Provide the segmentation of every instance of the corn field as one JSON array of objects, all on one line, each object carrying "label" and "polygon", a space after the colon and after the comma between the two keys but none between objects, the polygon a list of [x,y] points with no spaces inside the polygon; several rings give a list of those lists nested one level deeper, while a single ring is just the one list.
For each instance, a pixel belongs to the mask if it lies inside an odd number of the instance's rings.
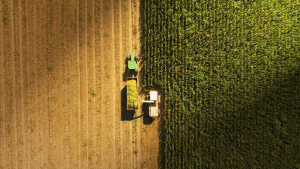
[{"label": "corn field", "polygon": [[144,23],[143,27],[145,39],[144,50],[145,69],[143,86],[150,86],[163,89],[165,96],[165,130],[164,151],[162,163],[163,168],[287,168],[300,168],[299,129],[300,125],[299,115],[300,111],[299,48],[300,31],[299,26],[299,14],[300,4],[299,0],[273,1],[231,1],[213,0],[209,1],[191,0],[176,1],[172,0],[144,0]]}]

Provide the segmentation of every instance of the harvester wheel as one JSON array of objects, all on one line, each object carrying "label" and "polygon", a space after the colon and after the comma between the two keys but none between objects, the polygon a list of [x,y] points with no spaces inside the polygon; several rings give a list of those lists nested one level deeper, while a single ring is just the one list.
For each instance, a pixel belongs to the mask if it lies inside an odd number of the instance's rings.
[{"label": "harvester wheel", "polygon": [[136,54],[135,59],[138,60],[138,54]]},{"label": "harvester wheel", "polygon": [[128,60],[130,60],[130,54],[128,54],[127,57]]}]

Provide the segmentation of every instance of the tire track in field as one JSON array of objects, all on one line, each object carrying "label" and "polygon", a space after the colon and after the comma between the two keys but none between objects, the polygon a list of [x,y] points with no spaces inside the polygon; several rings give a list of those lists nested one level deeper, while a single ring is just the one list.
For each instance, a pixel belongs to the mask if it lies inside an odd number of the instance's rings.
[{"label": "tire track in field", "polygon": [[66,84],[64,78],[65,80],[65,75],[64,54],[64,42],[63,33],[64,31],[63,26],[62,9],[62,0],[58,1],[57,0],[57,5],[58,17],[59,29],[56,31],[60,30],[60,31],[57,42],[58,42],[58,52],[56,56],[59,64],[59,85],[60,83],[59,90],[60,92],[58,93],[60,98],[59,105],[59,113],[58,111],[59,117],[59,123],[60,127],[57,127],[60,129],[58,135],[59,133],[60,139],[60,157],[61,163],[64,168],[67,168],[66,145],[65,146],[67,135],[67,121],[65,108],[65,90]]},{"label": "tire track in field", "polygon": [[[5,120],[6,113],[4,105],[4,65],[4,61],[3,56],[4,58],[3,45],[3,22],[0,22],[0,43],[1,61],[1,74],[0,78],[1,82],[1,98],[0,102],[1,110],[0,131],[0,136],[1,142],[0,146],[1,162],[1,167],[5,168],[7,164],[6,165],[6,160],[4,159],[6,150],[6,147],[4,143],[6,142],[5,135],[5,124],[6,118]],[[0,14],[0,18],[4,18],[2,14],[3,9],[2,8],[2,1],[0,4],[0,10],[1,10]]]},{"label": "tire track in field", "polygon": [[77,63],[78,61],[77,66],[77,70],[78,68],[77,73],[78,85],[79,101],[79,109],[78,107],[79,113],[78,119],[79,125],[78,132],[79,140],[78,138],[79,155],[79,169],[81,166],[81,155],[80,157],[81,151],[80,145],[81,137],[80,133],[81,125],[80,119],[81,113],[81,105],[80,100],[81,102],[81,98],[80,87],[81,89],[80,80],[81,82],[80,75],[80,68],[79,49],[80,51],[79,44],[79,4],[77,4],[76,7],[77,7],[76,12],[77,10],[77,17],[76,15],[77,21],[77,29],[76,27],[77,33],[76,31],[77,37]]},{"label": "tire track in field", "polygon": [[[77,24],[78,26],[77,19],[77,12],[78,14],[77,7],[78,5],[73,1],[68,1],[68,11],[70,14],[70,19],[68,19],[68,30],[70,30],[68,34],[67,41],[68,47],[70,52],[67,53],[68,63],[69,67],[70,67],[68,71],[70,74],[69,73],[70,93],[69,102],[68,102],[72,113],[71,114],[70,124],[71,140],[71,145],[70,164],[70,168],[78,168],[80,162],[79,157],[79,144],[78,125],[80,121],[79,117],[79,110],[80,112],[79,103],[79,90],[78,67],[78,56],[79,58],[78,49],[78,35],[77,31],[78,29]],[[72,68],[75,67],[75,69]]]},{"label": "tire track in field", "polygon": [[[95,35],[95,3],[93,0],[91,4],[92,14],[91,20],[92,26],[91,24],[92,29],[90,29],[90,33],[92,34],[91,43],[92,41],[91,49],[89,50],[93,51],[91,53],[92,58],[93,56],[93,69],[91,72],[90,76],[91,76],[94,78],[92,79],[93,83],[93,89],[96,90],[96,59],[95,42],[96,44]],[[96,168],[95,165],[97,158],[95,158],[96,150],[96,119],[95,121],[96,115],[95,117],[96,111],[96,107],[95,105],[97,105],[95,97],[92,99],[94,105],[92,110],[93,110],[92,123],[93,123],[91,129],[92,127],[92,134],[90,134],[94,137],[90,140],[92,140],[92,156],[90,160],[91,160],[91,168]]]},{"label": "tire track in field", "polygon": [[[87,43],[88,43],[87,38],[88,34],[87,36],[87,26],[88,28],[87,19],[87,1],[85,0],[84,4],[85,10],[84,9],[85,13],[85,20],[84,18],[85,24],[84,23],[85,27],[85,47],[86,63],[86,76],[87,80],[86,91],[87,98],[85,99],[88,99],[89,91],[89,84],[90,84],[89,80],[89,76],[87,68],[88,62],[88,50],[87,52],[88,48]],[[86,104],[87,118],[87,125],[86,138],[88,142],[89,136],[89,113],[90,111],[88,105],[89,107],[89,103]],[[86,147],[87,151],[86,149],[86,162],[87,160],[86,165],[88,169],[89,160],[88,162],[89,149],[89,146],[87,146],[91,143],[89,141]]]},{"label": "tire track in field", "polygon": [[[142,89],[140,85],[142,84],[141,81],[141,67],[140,62],[141,64],[140,45],[140,41],[139,36],[140,38],[139,29],[139,20],[140,16],[139,9],[140,1],[133,1],[132,5],[132,9],[133,17],[132,15],[133,20],[134,30],[136,33],[133,38],[134,42],[133,47],[134,45],[133,52],[134,50],[135,54],[139,54],[138,65],[139,65],[137,77],[138,77],[138,101],[141,99],[143,99],[143,95],[140,95],[141,91],[140,90]],[[142,118],[138,118],[140,119],[136,119],[135,124],[135,137],[136,135],[135,142],[135,151],[137,151],[137,155],[135,155],[136,159],[136,167],[139,168],[142,163],[142,145],[141,128],[143,127]],[[141,105],[144,103],[138,102],[139,110],[138,108],[137,114],[138,116],[142,115]]]},{"label": "tire track in field", "polygon": [[[87,4],[86,0],[84,2],[84,38],[84,46],[85,66],[85,79],[84,81],[86,82],[85,85],[86,90],[85,91],[86,97],[84,98],[84,102],[86,102],[86,106],[85,108],[86,114],[85,112],[86,117],[85,124],[83,129],[86,129],[86,131],[83,131],[85,140],[88,141],[88,121],[89,117],[88,98],[89,88],[88,90],[89,85],[88,74],[87,66],[88,60],[88,54],[87,50],[88,50],[87,42],[88,44],[87,39]],[[84,159],[85,163],[84,166],[86,166],[87,169],[88,167],[88,145],[89,143],[87,141],[86,150],[83,152],[86,154],[82,156],[85,157],[86,155],[86,159]],[[82,167],[84,168],[86,167]]]},{"label": "tire track in field", "polygon": [[22,67],[22,73],[21,71],[22,76],[21,76],[23,80],[22,81],[23,94],[22,99],[23,112],[22,113],[22,121],[23,145],[23,152],[24,150],[22,161],[22,168],[26,168],[29,167],[29,158],[28,153],[30,150],[28,152],[29,147],[29,142],[27,141],[28,137],[28,135],[26,131],[27,125],[25,121],[26,121],[26,117],[25,113],[27,113],[28,107],[28,88],[24,85],[29,83],[28,82],[28,74],[27,76],[28,66],[27,62],[28,58],[27,56],[28,46],[28,20],[27,5],[26,0],[21,0],[21,1],[23,5],[21,10],[23,14],[22,16],[22,20],[24,24],[22,24],[22,29],[20,30],[22,33],[22,42],[21,40],[22,51],[20,51],[22,54],[22,63],[21,61]]},{"label": "tire track in field", "polygon": [[101,101],[100,99],[101,107],[101,132],[101,139],[100,137],[101,143],[101,168],[103,168],[104,164],[104,140],[103,133],[105,133],[104,126],[105,119],[102,117],[104,117],[105,109],[104,101],[105,99],[104,94],[103,90],[104,92],[104,66],[105,62],[104,55],[104,19],[103,19],[105,14],[104,13],[103,7],[104,5],[103,0],[101,2],[101,22],[101,35],[100,33],[101,41],[101,51],[100,55],[101,59],[101,68],[100,66],[101,74]]},{"label": "tire track in field", "polygon": [[[124,83],[123,81],[122,74],[124,71],[124,57],[122,57],[123,51],[122,52],[123,46],[123,41],[122,36],[123,38],[122,31],[123,30],[122,23],[122,3],[120,2],[119,1],[118,6],[119,28],[119,43],[120,41],[119,50],[119,58],[120,62],[119,69],[120,71],[119,76],[120,74],[119,82],[120,82],[119,86],[120,90],[119,92],[121,93],[120,96],[120,120],[122,117],[122,107],[121,103],[123,103],[122,101],[123,97],[121,91],[124,87]],[[120,155],[121,153],[120,160],[120,168],[123,168],[124,164],[123,160],[124,160],[123,156],[124,152],[123,147],[123,139],[124,141],[123,134],[123,124],[125,123],[120,122],[120,135],[119,133],[120,140],[120,144],[121,150]]]},{"label": "tire track in field", "polygon": [[52,71],[54,70],[50,69],[53,67],[51,59],[51,57],[53,54],[53,39],[51,36],[53,31],[54,25],[53,27],[54,17],[52,17],[53,8],[52,3],[54,1],[47,1],[45,0],[46,4],[46,12],[45,21],[47,24],[47,34],[46,32],[47,40],[47,59],[48,79],[48,102],[49,106],[48,115],[48,122],[49,126],[48,130],[49,134],[49,140],[48,144],[49,148],[48,154],[49,152],[49,161],[48,165],[50,166],[54,166],[55,167],[55,163],[53,164],[54,161],[56,161],[56,157],[55,146],[55,141],[53,138],[55,133],[54,132],[53,122],[55,119],[54,115],[55,109],[54,110],[55,105],[53,102],[52,85],[53,87],[53,76],[51,72]]},{"label": "tire track in field", "polygon": [[103,168],[115,168],[115,155],[114,146],[115,144],[114,135],[113,135],[115,131],[113,117],[114,119],[114,107],[113,109],[114,101],[114,91],[112,90],[115,90],[113,76],[112,76],[114,69],[114,65],[115,65],[112,61],[114,56],[112,56],[114,51],[113,36],[113,26],[112,19],[113,15],[112,6],[113,8],[111,1],[107,2],[104,1],[103,5],[104,9],[104,15],[106,16],[104,22],[105,27],[104,30],[104,44],[105,50],[104,48],[105,56],[102,57],[105,59],[105,63],[104,70],[105,74],[104,76],[106,80],[105,81],[105,91],[104,89],[105,95],[105,103],[104,101],[105,107],[104,117],[105,121],[104,126],[105,126],[106,136],[104,150],[105,155],[106,153],[105,160],[105,167]]},{"label": "tire track in field", "polygon": [[46,33],[46,29],[45,25],[46,21],[44,9],[45,7],[45,2],[43,1],[37,1],[35,5],[36,6],[35,15],[37,16],[36,21],[36,22],[37,27],[36,32],[40,32],[36,38],[37,38],[37,54],[38,64],[37,75],[38,79],[37,84],[37,90],[38,88],[37,95],[39,96],[38,101],[38,117],[39,119],[37,123],[38,123],[39,135],[39,147],[40,162],[39,166],[42,167],[46,167],[46,164],[50,153],[48,149],[48,146],[49,134],[47,134],[49,128],[48,125],[48,118],[47,118],[49,113],[48,110],[48,99],[47,74],[47,55],[46,50],[47,52],[46,45],[47,41],[44,39],[47,37]]},{"label": "tire track in field", "polygon": [[78,8],[78,16],[79,14],[78,21],[79,27],[78,31],[79,41],[79,61],[80,85],[79,89],[80,93],[80,126],[79,130],[80,138],[79,144],[80,148],[80,168],[87,168],[87,135],[86,137],[87,131],[87,125],[88,103],[87,105],[88,99],[87,100],[88,92],[87,71],[87,51],[86,30],[86,20],[85,18],[86,14],[85,7],[86,5],[83,0],[83,2],[79,1]]},{"label": "tire track in field", "polygon": [[63,78],[63,71],[61,51],[62,49],[61,26],[61,8],[60,2],[62,1],[54,1],[53,3],[54,11],[53,9],[54,15],[54,26],[53,31],[54,29],[54,36],[53,34],[54,40],[54,50],[53,54],[51,58],[53,66],[53,71],[51,71],[51,74],[53,74],[53,80],[54,84],[53,84],[55,106],[55,120],[53,124],[53,127],[55,132],[54,137],[55,135],[55,142],[57,154],[57,158],[54,165],[64,168],[66,168],[65,165],[64,150],[63,141],[65,136],[65,132],[63,132],[65,126],[63,118],[64,114],[62,106],[63,102],[62,103],[63,93],[63,88],[64,84],[62,80]]},{"label": "tire track in field", "polygon": [[14,111],[14,99],[15,95],[14,90],[15,85],[14,78],[14,57],[15,51],[14,53],[13,32],[14,32],[13,27],[13,6],[12,1],[8,2],[4,2],[4,14],[7,19],[6,18],[4,29],[4,40],[5,38],[4,45],[4,67],[5,71],[6,71],[4,75],[5,85],[5,91],[6,95],[5,97],[6,117],[7,135],[8,155],[8,159],[9,167],[15,167],[14,155],[15,153],[15,145],[14,138],[16,130],[15,128],[14,119],[15,114]]},{"label": "tire track in field", "polygon": [[13,99],[13,105],[12,103],[13,109],[13,113],[14,119],[13,117],[14,129],[14,136],[10,136],[15,138],[11,140],[13,140],[12,143],[12,150],[15,150],[13,156],[12,161],[14,161],[10,164],[12,164],[12,168],[16,168],[17,166],[17,162],[19,162],[15,159],[17,159],[17,132],[16,115],[16,81],[15,74],[16,76],[15,69],[16,69],[15,62],[16,57],[15,56],[16,52],[15,54],[14,34],[15,36],[14,27],[14,22],[15,24],[14,18],[15,20],[14,11],[14,5],[12,1],[10,2],[11,8],[11,18],[12,16],[11,23],[11,28],[12,50],[12,71],[13,91],[12,95]]},{"label": "tire track in field", "polygon": [[26,5],[27,23],[27,31],[26,29],[27,35],[26,33],[27,41],[27,53],[26,62],[27,60],[26,66],[27,70],[26,74],[27,78],[27,84],[26,82],[27,87],[26,91],[27,99],[27,103],[26,101],[27,107],[27,117],[25,114],[25,124],[27,124],[26,127],[26,131],[27,139],[26,139],[28,143],[26,145],[28,144],[28,156],[27,154],[28,160],[28,168],[32,167],[31,166],[31,138],[29,130],[30,130],[30,124],[28,123],[30,119],[30,105],[29,107],[30,102],[29,87],[28,87],[30,83],[29,76],[29,63],[30,61],[29,56],[30,54],[29,49],[30,43],[29,41],[30,39],[28,35],[29,29],[29,14],[28,10],[29,6],[28,1],[26,1]]},{"label": "tire track in field", "polygon": [[94,24],[93,19],[94,21],[93,6],[94,1],[86,1],[85,12],[86,10],[86,36],[87,42],[86,40],[87,46],[87,64],[88,92],[88,100],[89,98],[88,106],[87,135],[87,166],[89,168],[95,168],[94,165],[95,160],[94,157],[94,149],[95,141],[94,142],[95,135],[95,131],[94,133],[95,127],[94,123],[95,121],[95,107],[94,109],[95,101],[94,97],[95,98],[92,93],[95,88],[95,78],[94,74],[95,72],[95,68],[94,39]]},{"label": "tire track in field", "polygon": [[39,123],[39,119],[38,102],[38,80],[37,76],[38,72],[38,59],[36,51],[37,49],[38,44],[37,43],[37,13],[36,3],[34,0],[33,4],[34,20],[34,30],[35,34],[34,39],[34,49],[35,67],[34,75],[35,77],[35,110],[36,108],[35,115],[35,126],[34,130],[35,138],[35,149],[37,149],[36,158],[37,162],[35,163],[37,167],[40,166],[41,166],[41,158],[40,154],[41,146],[39,139],[40,132],[41,132]]},{"label": "tire track in field", "polygon": [[[123,144],[122,143],[123,149],[123,167],[126,168],[133,168],[132,165],[132,154],[130,142],[131,141],[130,136],[130,121],[122,121],[122,126],[124,133],[122,131],[121,135]],[[122,49],[123,58],[127,56],[127,54],[130,54],[129,41],[129,37],[130,38],[128,31],[129,31],[128,19],[129,21],[128,12],[128,1],[122,1],[121,4],[121,14],[122,32]],[[127,112],[127,104],[126,106],[127,101],[127,97],[126,92],[127,94],[126,78],[128,75],[127,71],[128,72],[130,70],[125,70],[128,68],[124,65],[123,61],[122,68],[122,72],[124,72],[124,78],[122,84],[123,90],[124,90],[122,98],[124,100],[123,103],[125,105],[120,105],[123,106],[123,117],[125,117],[128,115]],[[124,29],[124,34],[123,32]],[[124,120],[126,119],[121,119]]]},{"label": "tire track in field", "polygon": [[60,52],[59,52],[61,60],[59,61],[60,65],[60,71],[61,69],[60,76],[60,81],[62,86],[60,96],[61,100],[60,105],[61,116],[60,121],[60,125],[64,127],[63,128],[60,133],[62,137],[61,139],[62,144],[61,151],[62,151],[61,158],[64,165],[64,168],[68,168],[68,165],[69,161],[67,153],[68,153],[68,110],[67,112],[65,108],[66,106],[66,86],[67,88],[66,79],[66,74],[65,53],[65,41],[66,39],[64,38],[65,32],[64,26],[66,26],[64,23],[65,19],[64,18],[64,8],[65,2],[66,1],[62,0],[58,2],[59,15],[60,31],[60,37],[59,35],[60,42],[59,40]]},{"label": "tire track in field", "polygon": [[31,123],[31,130],[30,134],[32,135],[32,140],[34,140],[29,142],[32,142],[34,146],[35,147],[30,150],[33,151],[32,160],[32,166],[37,167],[39,163],[38,155],[38,151],[36,147],[36,144],[38,148],[37,137],[37,109],[37,69],[36,48],[36,18],[35,9],[36,11],[35,5],[35,1],[28,1],[32,3],[30,3],[29,11],[31,15],[31,31],[30,35],[31,43],[31,51],[29,67],[30,69],[29,75],[33,85],[28,88],[30,88],[31,98],[31,102],[30,104],[32,108],[29,110],[33,113],[30,119],[33,122],[29,122]]},{"label": "tire track in field", "polygon": [[65,84],[64,87],[64,97],[65,95],[64,103],[65,105],[64,106],[66,121],[66,132],[67,134],[65,140],[65,152],[66,164],[66,168],[70,168],[70,156],[69,156],[71,153],[70,149],[70,145],[72,144],[70,140],[70,117],[71,119],[70,112],[70,108],[68,102],[68,100],[70,96],[68,90],[69,92],[69,86],[68,81],[69,83],[69,77],[68,73],[69,69],[69,66],[67,58],[68,58],[67,52],[68,46],[69,45],[67,42],[68,29],[67,28],[70,23],[69,22],[68,15],[65,15],[69,12],[67,6],[67,2],[64,0],[63,1],[61,5],[62,11],[62,22],[64,26],[65,29],[62,30],[63,34],[62,38],[64,39],[63,42],[63,46],[64,46],[63,50],[64,62],[64,76],[63,80]]},{"label": "tire track in field", "polygon": [[113,126],[112,124],[113,128],[113,153],[114,151],[113,157],[114,161],[113,162],[113,168],[116,168],[116,139],[115,135],[116,131],[116,122],[115,118],[116,114],[116,108],[115,110],[116,104],[116,79],[115,74],[116,76],[115,61],[116,54],[115,51],[115,40],[114,18],[114,1],[111,1],[111,8],[110,8],[112,12],[111,13],[111,34],[112,36],[111,40],[112,46],[111,45],[112,51],[111,53],[114,55],[111,60],[112,64],[111,62],[112,67],[113,65],[112,70],[113,70],[112,73],[113,91],[112,89],[113,97],[113,103],[111,107],[111,110],[113,110],[112,117],[113,115],[113,122],[112,120]]},{"label": "tire track in field", "polygon": [[13,43],[13,49],[14,55],[13,59],[14,59],[13,65],[14,65],[13,73],[14,89],[14,109],[15,131],[16,129],[15,136],[15,157],[14,161],[16,162],[15,167],[18,168],[19,164],[19,155],[18,150],[20,146],[20,145],[18,142],[18,135],[20,127],[17,122],[18,115],[20,111],[19,106],[20,105],[19,98],[20,92],[19,88],[20,84],[20,76],[19,78],[20,71],[20,67],[19,62],[20,64],[19,50],[18,52],[19,46],[18,42],[19,38],[18,31],[19,27],[18,24],[19,24],[18,20],[19,16],[18,14],[19,12],[17,7],[18,5],[18,0],[14,0],[12,4],[12,9],[14,10],[12,16],[13,14],[13,22],[12,27],[13,33],[12,31]]},{"label": "tire track in field", "polygon": [[23,144],[24,134],[23,127],[24,129],[23,122],[23,113],[24,115],[23,108],[23,73],[22,62],[23,58],[22,47],[22,34],[23,36],[22,29],[22,25],[21,4],[21,0],[18,0],[18,28],[19,38],[17,43],[20,43],[18,44],[19,58],[19,82],[19,100],[18,121],[19,128],[18,129],[19,132],[18,137],[18,160],[19,162],[17,168],[24,168],[23,164],[24,154]]},{"label": "tire track in field", "polygon": [[65,137],[63,141],[64,145],[64,159],[66,159],[65,166],[65,168],[70,168],[70,160],[69,156],[70,152],[70,144],[71,146],[70,137],[70,129],[69,131],[70,125],[70,111],[68,102],[68,98],[70,97],[68,90],[68,72],[67,74],[68,69],[67,54],[65,53],[69,52],[66,50],[68,46],[66,46],[67,42],[67,32],[67,25],[69,25],[69,21],[66,14],[67,14],[68,10],[67,9],[67,4],[65,0],[63,0],[60,7],[61,7],[61,21],[62,29],[61,27],[62,35],[61,34],[62,41],[62,45],[63,65],[64,65],[62,69],[63,71],[63,76],[62,80],[64,85],[63,86],[63,91],[64,95],[62,96],[63,98],[63,108],[64,120],[66,128],[64,132]]},{"label": "tire track in field", "polygon": [[1,12],[4,10],[8,11],[9,12],[4,12],[4,17],[8,19],[6,19],[6,24],[4,24],[3,29],[3,36],[5,40],[3,41],[4,59],[4,72],[3,76],[4,80],[4,98],[7,98],[4,100],[5,112],[5,134],[6,140],[5,144],[6,148],[6,155],[5,155],[7,163],[7,167],[9,166],[10,168],[11,158],[11,150],[10,145],[11,141],[10,136],[10,128],[11,130],[10,121],[10,114],[12,114],[10,111],[9,101],[10,103],[10,97],[8,97],[8,94],[13,93],[9,90],[11,90],[11,88],[7,87],[11,85],[11,83],[7,77],[8,76],[9,76],[11,71],[8,69],[12,66],[7,66],[8,63],[9,65],[11,61],[6,59],[12,57],[8,55],[12,54],[10,53],[12,52],[7,50],[11,48],[10,47],[11,44],[9,43],[10,39],[9,35],[10,35],[11,30],[7,31],[10,21],[11,17],[6,13],[10,13],[7,2],[5,2],[3,6],[3,10]]},{"label": "tire track in field", "polygon": [[113,31],[114,38],[113,36],[114,42],[114,48],[114,66],[115,68],[113,72],[114,72],[114,81],[115,87],[114,92],[115,90],[114,97],[115,95],[114,101],[115,99],[114,106],[114,110],[115,112],[114,117],[115,131],[114,135],[115,139],[115,143],[114,147],[115,147],[116,168],[122,168],[121,153],[122,153],[121,146],[121,141],[120,132],[121,128],[120,118],[121,114],[120,107],[120,100],[121,96],[120,91],[121,93],[120,82],[120,50],[120,45],[121,41],[120,34],[121,29],[120,28],[121,26],[119,21],[120,19],[119,4],[121,3],[117,2],[113,4],[113,12],[114,10],[113,16],[114,32]]},{"label": "tire track in field", "polygon": [[102,1],[96,1],[95,4],[96,9],[95,12],[95,16],[97,17],[96,22],[96,26],[95,26],[97,29],[95,33],[97,34],[95,41],[96,46],[95,53],[97,59],[96,60],[97,69],[95,69],[96,75],[95,74],[95,79],[97,79],[95,93],[96,93],[95,97],[96,101],[96,112],[95,116],[96,126],[95,131],[96,129],[96,146],[95,144],[96,159],[98,159],[95,163],[98,169],[99,168],[103,168],[103,145],[102,136],[103,131],[101,126],[103,122],[102,118],[103,110],[103,74],[103,68],[103,59],[102,55],[103,47],[102,48],[103,41],[102,43],[103,38],[99,35],[103,35],[103,22],[102,5]]},{"label": "tire track in field", "polygon": [[21,135],[20,130],[21,132],[20,117],[21,110],[20,91],[21,84],[20,81],[20,53],[19,48],[20,50],[19,41],[20,36],[19,31],[19,27],[20,29],[19,23],[20,17],[19,12],[19,8],[18,0],[14,0],[13,2],[14,16],[14,21],[13,25],[14,29],[14,35],[15,33],[14,40],[15,57],[14,61],[15,73],[14,79],[15,83],[15,98],[14,96],[15,102],[15,107],[14,105],[15,113],[15,123],[16,133],[15,140],[16,150],[16,155],[15,159],[16,163],[16,168],[21,168],[20,166],[22,165],[21,160],[22,153],[21,148]]},{"label": "tire track in field", "polygon": [[60,161],[60,140],[61,136],[58,136],[58,130],[57,128],[59,119],[58,98],[59,100],[58,83],[58,73],[59,67],[56,59],[54,58],[56,57],[58,48],[57,47],[57,41],[56,36],[57,38],[58,34],[56,30],[58,26],[58,19],[56,16],[56,9],[57,11],[55,0],[52,1],[51,0],[49,6],[51,6],[50,17],[49,23],[50,21],[51,26],[49,30],[51,42],[50,43],[50,51],[51,49],[50,56],[50,66],[52,67],[51,71],[49,71],[51,75],[51,85],[50,89],[51,95],[51,103],[53,103],[51,107],[53,107],[51,114],[52,118],[51,125],[51,136],[52,144],[51,144],[53,151],[52,151],[54,155],[52,159],[51,164],[54,168],[58,168],[58,166],[61,166]]}]

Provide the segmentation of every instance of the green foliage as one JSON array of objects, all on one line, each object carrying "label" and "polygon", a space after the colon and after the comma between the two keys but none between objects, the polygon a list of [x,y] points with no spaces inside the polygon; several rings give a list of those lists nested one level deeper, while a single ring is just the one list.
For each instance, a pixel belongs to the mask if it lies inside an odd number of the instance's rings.
[{"label": "green foliage", "polygon": [[48,69],[49,72],[51,72],[52,68],[50,65],[49,65],[47,69]]},{"label": "green foliage", "polygon": [[270,0],[257,2],[241,1],[224,1],[218,0],[206,1],[168,1],[146,0],[144,7],[146,12],[144,17],[145,51],[143,55],[145,68],[143,86],[149,86],[164,89],[165,99],[165,126],[164,124],[166,138],[164,142],[165,151],[163,168],[264,168],[268,166],[277,166],[274,168],[299,168],[299,131],[300,79],[299,41],[300,37],[299,20],[299,2],[290,0],[279,2]]},{"label": "green foliage", "polygon": [[7,18],[5,16],[3,19],[4,24],[6,25],[6,22]]},{"label": "green foliage", "polygon": [[136,35],[137,31],[135,27],[133,30],[133,35]]},{"label": "green foliage", "polygon": [[93,88],[92,91],[91,95],[94,96],[95,96],[95,93]]}]

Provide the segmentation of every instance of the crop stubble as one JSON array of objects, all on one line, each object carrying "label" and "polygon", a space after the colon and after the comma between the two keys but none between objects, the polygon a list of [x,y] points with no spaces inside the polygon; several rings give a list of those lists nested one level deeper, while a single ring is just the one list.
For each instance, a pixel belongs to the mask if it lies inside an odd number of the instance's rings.
[{"label": "crop stubble", "polygon": [[[7,168],[29,168],[33,167],[54,168],[105,168],[140,168],[145,161],[144,167],[151,168],[157,168],[158,145],[157,126],[155,120],[146,130],[147,134],[143,132],[144,125],[141,118],[130,121],[121,122],[121,90],[127,85],[122,76],[126,69],[124,62],[127,54],[131,52],[139,53],[139,32],[133,37],[133,27],[138,29],[139,9],[139,2],[123,1],[70,1],[65,0],[59,1],[50,0],[46,1],[15,0],[1,2],[1,37],[0,46],[1,62],[1,113],[0,124],[1,142],[0,147],[1,163],[0,167]],[[8,18],[5,25],[3,21],[4,17]],[[142,114],[139,109],[137,115]],[[96,95],[91,95],[93,90]],[[142,103],[138,103],[139,108]]]}]

